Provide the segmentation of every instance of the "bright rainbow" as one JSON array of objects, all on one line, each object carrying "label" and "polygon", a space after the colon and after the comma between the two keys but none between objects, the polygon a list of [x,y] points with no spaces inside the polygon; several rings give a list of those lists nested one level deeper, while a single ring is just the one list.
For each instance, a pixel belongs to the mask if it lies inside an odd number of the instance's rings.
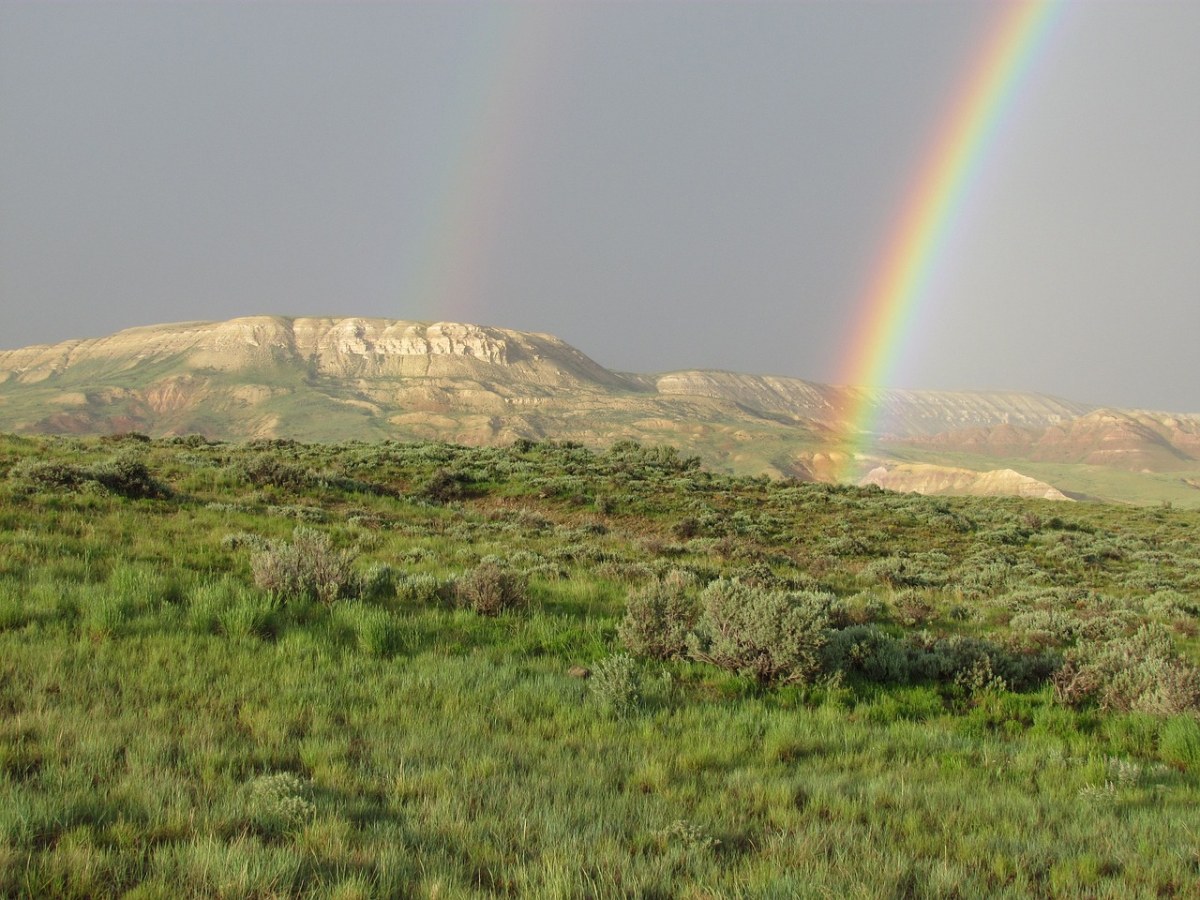
[{"label": "bright rainbow", "polygon": [[1005,3],[975,66],[945,116],[901,213],[854,324],[841,383],[849,386],[842,417],[846,424],[844,451],[847,457],[839,473],[841,481],[853,474],[856,454],[864,451],[879,429],[882,406],[880,391],[890,383],[949,238],[994,143],[1064,3],[1060,0],[1020,0]]}]

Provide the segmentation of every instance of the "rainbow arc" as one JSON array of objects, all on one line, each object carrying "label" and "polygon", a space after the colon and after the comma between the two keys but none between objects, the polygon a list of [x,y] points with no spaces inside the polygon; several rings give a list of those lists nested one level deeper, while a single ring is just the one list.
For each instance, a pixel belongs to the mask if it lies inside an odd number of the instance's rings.
[{"label": "rainbow arc", "polygon": [[840,382],[848,387],[841,416],[845,426],[839,481],[855,475],[855,458],[867,451],[880,430],[884,405],[881,393],[892,381],[946,249],[948,238],[960,221],[961,214],[997,139],[1008,120],[1046,41],[1065,6],[1064,0],[1020,0],[1002,4],[978,58],[944,115],[906,199],[853,324]]}]

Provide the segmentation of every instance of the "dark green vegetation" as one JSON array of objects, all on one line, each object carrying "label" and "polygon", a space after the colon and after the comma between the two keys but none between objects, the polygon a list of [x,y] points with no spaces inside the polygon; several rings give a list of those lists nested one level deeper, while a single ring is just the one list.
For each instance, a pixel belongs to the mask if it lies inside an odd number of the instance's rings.
[{"label": "dark green vegetation", "polygon": [[669,450],[621,444],[600,455],[573,445],[528,443],[483,450],[431,444],[228,444],[129,438],[86,440],[0,438],[0,894],[48,896],[652,896],[1194,896],[1200,873],[1200,683],[1195,666],[1200,601],[1200,513],[1175,509],[946,498],[711,475]]}]

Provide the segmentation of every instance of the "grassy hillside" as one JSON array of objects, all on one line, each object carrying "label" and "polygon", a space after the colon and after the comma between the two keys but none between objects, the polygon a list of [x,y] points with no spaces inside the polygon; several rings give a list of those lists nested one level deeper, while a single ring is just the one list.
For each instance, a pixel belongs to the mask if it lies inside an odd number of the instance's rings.
[{"label": "grassy hillside", "polygon": [[710,474],[672,450],[620,443],[601,453],[550,442],[475,449],[439,444],[161,441],[0,437],[0,896],[668,897],[927,896],[1193,896],[1200,873],[1200,672],[1200,511],[936,497]]}]

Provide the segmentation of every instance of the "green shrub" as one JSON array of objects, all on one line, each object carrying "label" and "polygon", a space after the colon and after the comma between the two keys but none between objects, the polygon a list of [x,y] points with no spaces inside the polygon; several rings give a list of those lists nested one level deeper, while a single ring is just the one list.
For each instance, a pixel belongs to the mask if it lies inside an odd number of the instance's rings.
[{"label": "green shrub", "polygon": [[701,613],[695,630],[688,640],[689,653],[693,658],[754,678],[759,684],[808,682],[818,672],[832,596],[813,592],[791,593],[754,588],[735,580],[720,579],[709,585],[700,597]]},{"label": "green shrub", "polygon": [[855,625],[843,629],[828,632],[828,643],[822,649],[822,668],[828,672],[842,671],[848,674],[856,674],[875,682],[890,684],[900,684],[908,682],[912,676],[913,666],[908,650],[902,641],[895,639],[875,625]]},{"label": "green shrub", "polygon": [[243,461],[234,467],[237,473],[256,486],[271,486],[287,490],[298,490],[312,485],[313,479],[309,472],[304,468],[283,462],[271,454],[260,454]]},{"label": "green shrub", "polygon": [[600,661],[591,674],[589,683],[591,695],[600,706],[615,716],[624,717],[635,709],[640,699],[640,681],[635,660],[631,655],[622,653],[610,656]]},{"label": "green shrub", "polygon": [[480,615],[496,615],[503,611],[522,608],[528,605],[528,588],[526,578],[492,562],[483,562],[457,581],[454,587],[455,599],[459,605],[471,609]]},{"label": "green shrub", "polygon": [[158,499],[170,496],[170,490],[163,484],[154,478],[142,458],[131,451],[119,454],[111,459],[90,469],[91,477],[109,491],[123,497],[130,499]]},{"label": "green shrub", "polygon": [[57,491],[71,491],[97,484],[106,490],[129,499],[158,499],[170,496],[170,490],[151,475],[143,459],[134,451],[126,451],[94,466],[81,466],[55,461],[24,461],[12,467],[9,476],[23,490],[51,489]]},{"label": "green shrub", "polygon": [[355,556],[350,550],[335,550],[328,535],[311,529],[298,527],[294,530],[292,543],[274,542],[266,549],[255,554],[250,561],[255,585],[283,601],[310,599],[318,601],[328,606],[340,599],[357,597],[361,589],[360,579],[351,571]]},{"label": "green shrub", "polygon": [[57,461],[44,461],[33,459],[25,459],[13,466],[9,473],[9,477],[19,488],[29,491],[43,489],[62,491],[75,490],[92,480],[90,474],[84,467]]},{"label": "green shrub", "polygon": [[426,573],[416,573],[402,576],[395,581],[394,588],[394,593],[397,600],[404,603],[419,604],[431,604],[446,599],[447,590],[445,583],[434,575]]},{"label": "green shrub", "polygon": [[697,604],[687,593],[681,579],[658,580],[632,592],[628,597],[625,616],[618,629],[618,636],[624,646],[635,655],[664,660],[685,656],[687,649],[687,637],[694,627],[698,616]]},{"label": "green shrub", "polygon": [[277,838],[297,830],[314,817],[316,809],[310,798],[311,786],[290,771],[257,776],[245,784],[241,792],[239,816],[240,824],[247,829],[263,837]]},{"label": "green shrub", "polygon": [[981,638],[953,635],[925,644],[919,636],[913,636],[910,643],[924,651],[917,659],[922,676],[956,684],[971,693],[976,689],[1004,687],[1013,690],[1026,690],[1044,682],[1059,666],[1059,657],[1052,653],[1020,653]]},{"label": "green shrub", "polygon": [[419,496],[436,503],[445,503],[466,497],[471,483],[470,478],[464,473],[443,468],[439,468],[416,490]]},{"label": "green shrub", "polygon": [[863,573],[867,578],[876,580],[892,588],[917,587],[938,583],[938,579],[925,569],[917,562],[901,556],[890,556],[873,561],[865,568]]},{"label": "green shrub", "polygon": [[1148,712],[1157,715],[1172,715],[1200,710],[1200,670],[1177,654],[1170,636],[1162,625],[1145,625],[1132,636],[1116,638],[1105,642],[1081,645],[1069,654],[1054,680],[1056,695],[1061,701],[1073,705],[1096,701],[1105,710]]}]

